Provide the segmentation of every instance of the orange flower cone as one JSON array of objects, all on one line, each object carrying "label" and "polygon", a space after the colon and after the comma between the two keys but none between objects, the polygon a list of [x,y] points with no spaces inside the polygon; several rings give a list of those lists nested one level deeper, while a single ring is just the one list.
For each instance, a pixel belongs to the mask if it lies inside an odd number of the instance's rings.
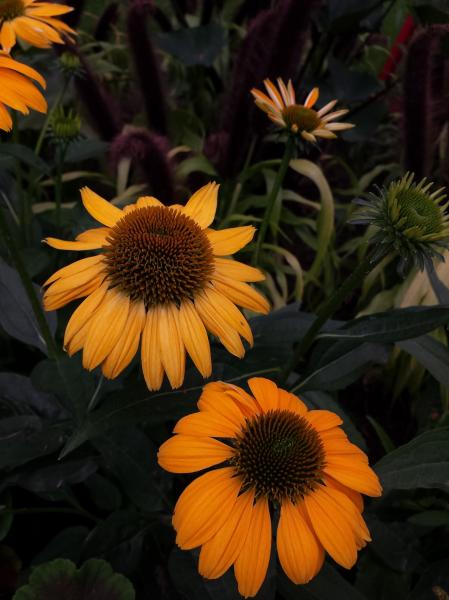
[{"label": "orange flower cone", "polygon": [[280,508],[280,517],[276,534],[277,554],[283,570],[295,584],[306,583],[320,572],[326,551],[337,563],[349,569],[356,563],[358,551],[371,539],[362,515],[363,507],[362,494],[380,496],[381,488],[377,477],[368,464],[367,456],[349,440],[341,428],[342,420],[334,413],[324,410],[308,410],[303,402],[268,379],[253,378],[248,381],[252,396],[237,386],[219,382],[206,385],[198,403],[199,412],[184,417],[176,425],[173,436],[161,446],[158,456],[159,464],[168,471],[175,473],[190,473],[215,467],[193,481],[181,495],[176,505],[173,518],[177,545],[184,549],[200,548],[199,571],[205,578],[216,579],[233,566],[240,593],[247,598],[256,595],[265,578],[271,552],[272,536],[270,505]]}]

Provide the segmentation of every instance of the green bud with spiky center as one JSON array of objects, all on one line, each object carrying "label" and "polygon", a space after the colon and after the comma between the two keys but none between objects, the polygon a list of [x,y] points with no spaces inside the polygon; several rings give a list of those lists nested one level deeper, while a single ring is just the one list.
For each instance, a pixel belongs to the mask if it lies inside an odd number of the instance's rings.
[{"label": "green bud with spiky center", "polygon": [[81,126],[81,119],[71,108],[67,113],[61,105],[53,114],[50,121],[51,136],[56,144],[67,145],[79,138]]},{"label": "green bud with spiky center", "polygon": [[72,52],[65,51],[61,55],[59,59],[59,63],[64,75],[69,78],[72,77],[78,77],[82,76],[83,72],[83,68],[81,64],[80,60],[78,56]]},{"label": "green bud with spiky center", "polygon": [[356,213],[352,222],[372,225],[376,229],[371,242],[378,244],[379,252],[385,253],[386,246],[390,246],[392,251],[396,251],[400,257],[399,269],[402,274],[411,263],[423,270],[426,263],[434,258],[442,259],[441,251],[449,246],[449,216],[446,212],[449,202],[445,202],[446,195],[443,187],[432,191],[434,184],[425,178],[415,183],[413,173],[408,173],[400,179],[391,183],[385,188],[377,188],[377,193],[369,193],[356,201],[362,207]]}]

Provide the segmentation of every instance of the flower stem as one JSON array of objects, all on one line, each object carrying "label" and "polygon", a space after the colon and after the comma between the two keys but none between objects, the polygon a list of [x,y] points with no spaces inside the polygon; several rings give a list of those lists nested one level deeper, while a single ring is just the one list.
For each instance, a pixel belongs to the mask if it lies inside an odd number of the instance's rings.
[{"label": "flower stem", "polygon": [[39,156],[51,120],[55,112],[63,100],[69,81],[70,80],[66,79],[51,109],[47,114],[36,144],[34,152],[36,156]]},{"label": "flower stem", "polygon": [[48,354],[50,358],[56,358],[58,354],[57,348],[50,330],[40,301],[37,295],[31,279],[22,258],[14,236],[10,229],[6,218],[2,209],[0,207],[0,232],[9,250],[15,267],[20,277],[31,304],[35,317],[47,349]]},{"label": "flower stem", "polygon": [[310,348],[315,340],[323,325],[336,311],[341,305],[350,292],[360,284],[369,272],[384,258],[384,254],[373,256],[366,252],[365,256],[355,269],[346,279],[339,288],[337,288],[324,304],[320,308],[315,319],[294,351],[292,358],[280,375],[280,381],[285,382],[290,374],[295,368]]},{"label": "flower stem", "polygon": [[284,153],[280,167],[276,175],[268,200],[264,216],[258,236],[255,250],[253,258],[253,264],[257,265],[259,262],[260,253],[267,231],[280,189],[284,180],[289,164],[293,154],[295,144],[293,135],[289,135],[285,148]]}]

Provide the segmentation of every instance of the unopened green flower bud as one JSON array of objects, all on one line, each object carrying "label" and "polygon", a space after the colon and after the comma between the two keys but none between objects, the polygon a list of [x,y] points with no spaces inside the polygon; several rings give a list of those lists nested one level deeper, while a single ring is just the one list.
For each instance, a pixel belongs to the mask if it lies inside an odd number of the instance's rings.
[{"label": "unopened green flower bud", "polygon": [[83,69],[80,60],[78,56],[72,52],[65,51],[61,55],[59,59],[61,68],[64,74],[68,77],[78,77],[82,75]]},{"label": "unopened green flower bud", "polygon": [[446,195],[443,187],[432,191],[433,183],[424,178],[419,182],[414,182],[414,173],[408,173],[400,179],[391,183],[385,188],[377,188],[377,193],[369,193],[363,198],[356,201],[361,207],[354,216],[352,222],[374,225],[375,231],[371,241],[378,245],[379,253],[384,254],[388,246],[400,256],[399,270],[403,273],[410,264],[414,264],[422,270],[427,262],[435,258],[442,260],[442,250],[449,247],[449,216],[446,212],[449,202],[445,202]]},{"label": "unopened green flower bud", "polygon": [[67,145],[79,138],[81,127],[81,119],[71,108],[67,113],[61,105],[54,113],[50,120],[51,136],[56,144]]}]

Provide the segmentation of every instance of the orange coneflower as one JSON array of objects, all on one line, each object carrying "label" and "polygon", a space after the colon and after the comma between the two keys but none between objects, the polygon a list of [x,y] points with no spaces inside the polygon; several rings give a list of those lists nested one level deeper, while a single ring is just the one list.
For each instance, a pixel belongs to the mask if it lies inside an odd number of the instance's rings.
[{"label": "orange coneflower", "polygon": [[371,496],[380,496],[381,488],[377,477],[368,464],[367,456],[350,442],[340,426],[342,421],[336,414],[325,410],[308,410],[305,404],[293,394],[278,388],[274,382],[261,378],[252,378],[247,381],[253,396],[236,386],[220,382],[207,384],[198,403],[199,412],[183,417],[174,428],[175,435],[161,446],[158,456],[159,464],[170,472],[189,473],[221,465],[197,478],[183,492],[174,509],[173,524],[177,533],[176,542],[183,550],[201,546],[198,571],[206,578],[218,578],[233,565],[240,592],[245,597],[255,596],[264,581],[271,552],[272,532],[270,505],[280,510],[276,541],[279,560],[286,574],[295,583],[306,583],[318,573],[323,563],[325,550],[340,565],[350,568],[355,564],[358,552],[371,538],[361,514],[363,507],[362,493]]},{"label": "orange coneflower", "polygon": [[0,5],[0,42],[4,51],[8,52],[16,43],[16,36],[32,45],[41,48],[48,48],[53,43],[65,43],[60,34],[75,34],[74,30],[61,20],[54,17],[71,12],[73,8],[65,5],[46,2],[38,2],[34,0],[1,0]]},{"label": "orange coneflower", "polygon": [[216,213],[218,186],[212,182],[196,192],[184,206],[176,205],[165,207],[155,197],[142,197],[122,211],[87,188],[81,190],[83,203],[88,212],[105,227],[84,231],[72,242],[49,238],[45,240],[52,247],[63,250],[103,250],[98,254],[78,261],[58,271],[47,280],[44,301],[46,310],[54,310],[75,299],[87,296],[73,314],[66,328],[64,345],[70,355],[83,348],[83,364],[89,370],[101,365],[104,375],[113,379],[128,365],[137,352],[141,336],[142,368],[148,387],[155,390],[160,388],[165,372],[173,388],[180,387],[184,378],[186,350],[203,377],[211,375],[211,357],[207,331],[218,337],[229,352],[241,358],[245,352],[240,335],[252,345],[252,330],[236,305],[258,312],[268,312],[268,302],[247,283],[265,279],[259,270],[225,257],[234,254],[251,240],[255,230],[251,225],[215,231],[209,228]]},{"label": "orange coneflower", "polygon": [[5,106],[7,106],[19,111],[24,114],[28,114],[30,108],[43,113],[47,112],[47,102],[41,93],[37,88],[29,79],[35,79],[44,89],[46,85],[44,79],[37,71],[26,65],[14,60],[6,54],[0,52],[0,129],[7,131],[12,130],[12,118]]},{"label": "orange coneflower", "polygon": [[338,100],[333,100],[317,111],[312,108],[319,98],[319,89],[315,88],[310,92],[303,105],[296,103],[295,93],[291,80],[285,85],[282,78],[277,79],[279,89],[268,79],[264,80],[264,84],[269,96],[257,89],[250,90],[257,106],[266,113],[271,120],[281,127],[300,135],[309,142],[317,142],[316,137],[327,138],[336,138],[335,132],[352,128],[355,125],[348,123],[333,123],[334,120],[346,114],[348,110],[340,110],[331,112]]}]

